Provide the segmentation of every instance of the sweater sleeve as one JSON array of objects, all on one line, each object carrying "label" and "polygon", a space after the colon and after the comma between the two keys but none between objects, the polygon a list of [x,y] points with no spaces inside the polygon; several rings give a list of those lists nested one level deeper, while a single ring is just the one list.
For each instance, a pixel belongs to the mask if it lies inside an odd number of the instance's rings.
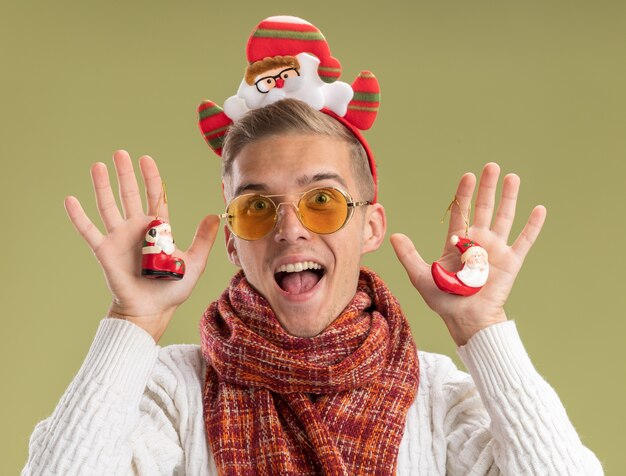
[{"label": "sweater sleeve", "polygon": [[140,423],[140,406],[148,380],[155,365],[159,349],[150,335],[132,323],[117,319],[102,319],[88,354],[79,371],[65,392],[51,416],[37,425],[30,439],[28,460],[21,475],[66,475],[85,474],[120,475],[137,473],[136,450],[131,443]]},{"label": "sweater sleeve", "polygon": [[521,342],[514,322],[508,321],[482,330],[470,339],[466,345],[457,350],[473,378],[465,378],[462,372],[451,372],[445,393],[447,401],[443,428],[447,447],[446,470],[451,475],[485,474],[492,475],[603,475],[603,470],[595,455],[582,444],[556,393],[534,368]]}]

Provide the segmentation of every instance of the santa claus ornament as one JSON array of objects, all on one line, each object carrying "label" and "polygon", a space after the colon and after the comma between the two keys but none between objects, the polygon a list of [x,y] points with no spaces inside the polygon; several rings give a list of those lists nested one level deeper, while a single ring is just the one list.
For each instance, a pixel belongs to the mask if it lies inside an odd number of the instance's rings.
[{"label": "santa claus ornament", "polygon": [[[170,225],[162,219],[158,217],[158,209],[157,215],[149,224],[145,232],[142,250],[142,275],[147,278],[171,280],[179,280],[183,278],[185,271],[185,265],[183,260],[172,255],[176,249],[172,235]],[[162,196],[165,204],[166,203],[165,184],[163,184],[163,191]],[[159,205],[160,207],[161,198],[159,198]]]},{"label": "santa claus ornament", "polygon": [[248,112],[287,98],[301,100],[310,106],[335,118],[350,130],[365,147],[375,184],[377,182],[375,163],[370,148],[359,131],[371,128],[378,112],[380,90],[378,81],[370,71],[362,71],[351,85],[338,80],[341,74],[341,62],[332,56],[326,39],[316,27],[307,21],[291,16],[274,16],[261,21],[255,28],[248,40],[246,51],[248,64],[236,94],[225,101],[223,108],[212,101],[205,100],[198,106],[199,126],[210,148],[220,157],[224,140],[230,126]]},{"label": "santa claus ornament", "polygon": [[[475,241],[468,238],[467,233],[469,226],[468,220],[464,217],[466,224],[466,237],[460,237],[456,235],[452,235],[450,239],[450,244],[455,245],[461,254],[462,268],[454,273],[444,269],[439,262],[434,262],[431,266],[431,272],[435,283],[440,290],[453,294],[464,296],[470,296],[477,293],[484,285],[488,278],[489,272],[488,255],[486,250]],[[459,204],[455,199],[453,203]]]}]

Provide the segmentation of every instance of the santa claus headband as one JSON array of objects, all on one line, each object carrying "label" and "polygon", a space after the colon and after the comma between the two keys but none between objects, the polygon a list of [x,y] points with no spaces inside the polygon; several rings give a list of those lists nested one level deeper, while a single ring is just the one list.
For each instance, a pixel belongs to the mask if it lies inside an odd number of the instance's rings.
[{"label": "santa claus headband", "polygon": [[319,30],[309,22],[293,16],[275,16],[264,20],[256,26],[249,38],[246,51],[248,63],[245,75],[236,94],[225,101],[223,108],[211,101],[205,100],[198,106],[199,126],[209,146],[217,155],[221,156],[223,143],[231,125],[251,110],[259,108],[284,98],[298,99],[336,119],[346,127],[362,144],[367,155],[375,186],[374,203],[377,195],[377,171],[372,151],[360,131],[369,129],[373,125],[379,108],[380,92],[378,81],[370,71],[362,71],[351,85],[338,80],[341,74],[341,63],[331,55],[327,41]]}]

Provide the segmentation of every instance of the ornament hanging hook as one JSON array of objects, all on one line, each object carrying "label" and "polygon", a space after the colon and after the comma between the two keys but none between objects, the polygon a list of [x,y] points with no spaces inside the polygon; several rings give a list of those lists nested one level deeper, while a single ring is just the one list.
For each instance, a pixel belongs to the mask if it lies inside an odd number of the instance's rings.
[{"label": "ornament hanging hook", "polygon": [[165,206],[168,202],[167,197],[166,182],[162,181],[161,193],[160,193],[157,204],[155,218],[159,217],[160,213],[160,209],[162,202]]},{"label": "ornament hanging hook", "polygon": [[465,238],[469,238],[469,219],[471,212],[471,202],[468,206],[468,211],[467,216],[463,214],[463,210],[456,196],[455,195],[453,199],[450,203],[441,219],[441,223],[443,224],[446,217],[448,213],[451,213],[452,206],[456,204],[459,209],[462,218],[465,224]]}]

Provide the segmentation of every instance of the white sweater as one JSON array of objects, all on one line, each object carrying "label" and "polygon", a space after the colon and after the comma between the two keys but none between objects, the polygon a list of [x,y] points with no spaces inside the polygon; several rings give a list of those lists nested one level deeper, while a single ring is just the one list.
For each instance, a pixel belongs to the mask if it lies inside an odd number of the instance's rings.
[{"label": "white sweater", "polygon": [[[29,458],[22,474],[95,475],[218,475],[206,440],[201,398],[205,372],[205,364],[198,345],[174,345],[161,348],[140,328],[123,320],[103,319],[85,361],[51,416],[37,425],[30,439]],[[409,410],[398,456],[398,475],[602,475],[603,471],[596,457],[582,445],[555,392],[537,373],[523,348],[514,323],[510,321],[489,327],[473,336],[467,344],[457,351],[472,375],[459,371],[448,357],[419,351],[420,379],[417,397]]]}]

